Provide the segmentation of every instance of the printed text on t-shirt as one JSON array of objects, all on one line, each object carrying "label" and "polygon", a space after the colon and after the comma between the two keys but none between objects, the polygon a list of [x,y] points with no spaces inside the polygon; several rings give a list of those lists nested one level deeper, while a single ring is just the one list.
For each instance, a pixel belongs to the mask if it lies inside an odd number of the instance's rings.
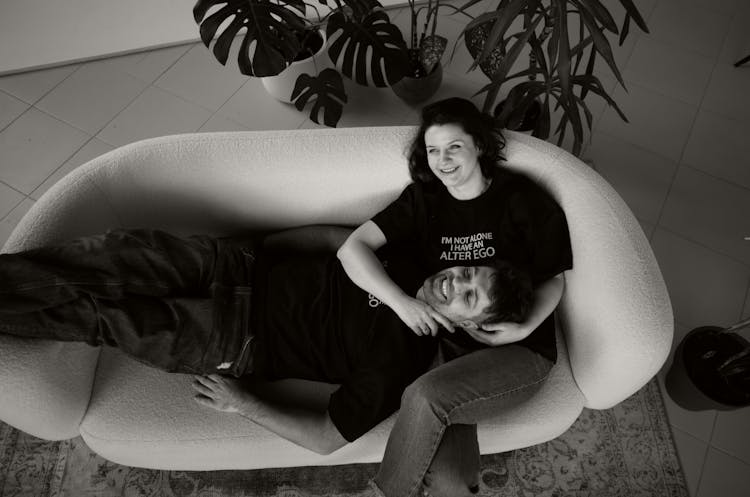
[{"label": "printed text on t-shirt", "polygon": [[493,238],[493,232],[483,232],[465,236],[441,236],[441,245],[442,249],[440,259],[450,261],[469,261],[490,258],[495,255],[495,248],[491,245]]}]

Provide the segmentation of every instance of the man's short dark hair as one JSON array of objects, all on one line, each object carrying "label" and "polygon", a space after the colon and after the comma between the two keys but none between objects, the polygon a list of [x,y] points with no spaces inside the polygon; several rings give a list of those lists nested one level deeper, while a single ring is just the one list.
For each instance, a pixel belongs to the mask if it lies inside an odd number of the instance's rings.
[{"label": "man's short dark hair", "polygon": [[489,294],[491,304],[484,310],[488,317],[484,320],[484,324],[506,322],[523,322],[527,317],[533,303],[533,288],[531,278],[527,272],[504,260],[499,260],[492,264],[495,272],[492,278]]}]

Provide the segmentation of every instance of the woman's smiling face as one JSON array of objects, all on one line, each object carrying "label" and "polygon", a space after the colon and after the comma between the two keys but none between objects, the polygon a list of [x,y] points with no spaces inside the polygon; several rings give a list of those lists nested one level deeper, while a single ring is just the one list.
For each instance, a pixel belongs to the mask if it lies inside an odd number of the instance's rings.
[{"label": "woman's smiling face", "polygon": [[472,198],[481,194],[485,186],[484,179],[479,162],[480,151],[476,146],[472,137],[463,130],[461,126],[455,124],[431,125],[425,132],[424,137],[429,167],[436,176],[448,189],[451,194],[458,198]]}]

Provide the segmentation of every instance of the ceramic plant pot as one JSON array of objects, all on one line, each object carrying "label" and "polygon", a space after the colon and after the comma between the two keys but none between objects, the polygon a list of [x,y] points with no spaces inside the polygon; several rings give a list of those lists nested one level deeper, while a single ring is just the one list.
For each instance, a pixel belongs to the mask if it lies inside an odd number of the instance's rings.
[{"label": "ceramic plant pot", "polygon": [[298,77],[302,74],[308,74],[315,76],[321,71],[329,66],[325,51],[327,41],[325,31],[321,29],[318,32],[322,40],[322,43],[314,55],[308,57],[294,62],[276,76],[264,77],[260,78],[264,87],[268,93],[281,102],[292,103],[291,96],[293,91]]},{"label": "ceramic plant pot", "polygon": [[418,78],[406,76],[391,86],[394,93],[405,102],[410,105],[422,103],[432,97],[437,91],[441,85],[443,72],[442,66],[439,62],[430,74]]}]

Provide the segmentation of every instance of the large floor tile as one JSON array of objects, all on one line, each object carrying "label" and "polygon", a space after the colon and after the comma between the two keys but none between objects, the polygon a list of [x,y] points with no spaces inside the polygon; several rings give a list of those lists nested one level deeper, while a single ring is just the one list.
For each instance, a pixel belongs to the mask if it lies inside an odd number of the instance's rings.
[{"label": "large floor tile", "polygon": [[37,103],[38,108],[91,134],[95,134],[140,94],[148,84],[125,73],[113,70],[102,64],[94,62],[84,65]]},{"label": "large floor tile", "polygon": [[688,486],[689,495],[693,497],[697,496],[698,486],[705,461],[708,448],[708,444],[678,429],[673,429],[673,435],[679,458]]},{"label": "large floor tile", "polygon": [[4,92],[0,91],[0,131],[8,125],[29,108],[30,105]]},{"label": "large floor tile", "polygon": [[[242,75],[232,57],[226,66],[222,66],[215,58],[212,52],[207,49],[203,44],[194,44],[189,51],[157,80],[154,84],[159,87],[205,107],[213,111],[217,110],[248,80],[248,76]],[[234,42],[239,45],[239,39]]]},{"label": "large floor tile", "polygon": [[750,121],[745,122],[733,120],[706,110],[701,110],[698,115],[681,163],[694,167],[719,178],[732,182],[750,189],[750,131]]},{"label": "large floor tile", "polygon": [[750,493],[750,466],[735,458],[717,449],[709,448],[698,492],[697,497],[747,497]]},{"label": "large floor tile", "polygon": [[620,87],[616,88],[612,96],[629,121],[625,123],[613,108],[607,108],[598,124],[600,130],[663,156],[678,163],[697,112],[697,107],[659,93],[634,83],[629,83],[627,93]]},{"label": "large floor tile", "polygon": [[193,46],[193,44],[185,44],[164,48],[140,52],[122,56],[105,59],[100,62],[106,64],[111,68],[131,75],[147,83],[151,84],[165,72]]},{"label": "large floor tile", "polygon": [[17,205],[24,200],[25,196],[16,190],[5,184],[0,181],[0,219],[2,219]]},{"label": "large floor tile", "polygon": [[675,173],[678,164],[657,154],[605,134],[595,132],[586,155],[593,160],[597,171],[617,190],[639,219],[655,223],[657,222]]},{"label": "large floor tile", "polygon": [[729,31],[725,39],[720,55],[719,60],[723,62],[732,64],[742,59],[750,54],[750,33],[747,28],[750,23],[750,2],[745,2],[745,8],[733,16]]},{"label": "large floor tile", "polygon": [[688,166],[681,166],[676,176],[662,214],[659,224],[664,227],[738,260],[750,266],[750,251],[744,237],[750,235],[750,221],[748,217],[750,210],[750,190],[711,176]]},{"label": "large floor tile", "polygon": [[32,199],[37,200],[52,186],[67,174],[76,168],[92,159],[97,157],[113,149],[113,147],[93,137],[76,153],[56,170],[38,187],[29,195]]},{"label": "large floor tile", "polygon": [[750,269],[737,261],[658,227],[652,238],[652,246],[667,285],[676,320],[682,324],[691,328],[709,325],[724,326],[736,322],[741,313],[750,276]]},{"label": "large floor tile", "polygon": [[702,99],[713,69],[715,61],[713,57],[709,57],[684,48],[659,41],[651,37],[645,36],[639,39],[635,46],[634,52],[625,72],[624,77],[626,84],[633,82],[663,94],[668,95],[698,107]]},{"label": "large floor tile", "polygon": [[101,140],[111,145],[119,146],[143,139],[159,136],[197,131],[211,116],[211,112],[206,109],[163,90],[155,87],[148,87],[139,97],[104,128],[97,136]]},{"label": "large floor tile", "polygon": [[711,9],[718,13],[733,15],[737,13],[747,4],[744,0],[690,0],[697,5]]},{"label": "large floor tile", "polygon": [[240,124],[251,130],[297,129],[307,118],[307,113],[301,113],[293,105],[281,102],[275,99],[266,92],[259,78],[251,78],[216,112],[220,116],[225,117]]},{"label": "large floor tile", "polygon": [[0,77],[0,89],[5,91],[30,104],[34,104],[36,102],[66,78],[70,76],[80,65],[74,64],[55,68],[22,73]]},{"label": "large floor tile", "polygon": [[731,21],[731,16],[727,14],[718,12],[714,9],[689,0],[659,0],[649,22],[652,37],[713,58],[719,55],[727,31]]},{"label": "large floor tile", "polygon": [[26,198],[19,204],[6,216],[0,221],[0,248],[3,246],[18,223],[30,208],[34,205],[34,201],[32,199]]},{"label": "large floor tile", "polygon": [[218,115],[214,115],[198,130],[201,132],[215,132],[238,131],[248,131],[247,127],[246,127],[227,118]]},{"label": "large floor tile", "polygon": [[[750,407],[743,408],[730,411],[723,411],[718,413],[717,419],[711,442],[713,446],[726,452],[746,463],[750,464],[750,424]],[[747,336],[746,332],[743,336]]]},{"label": "large floor tile", "polygon": [[750,64],[736,68],[730,63],[721,62],[716,65],[702,104],[702,108],[715,112],[724,116],[745,122],[750,122],[750,75]]},{"label": "large floor tile", "polygon": [[28,195],[38,186],[56,169],[79,149],[91,136],[34,108],[31,108],[0,133],[0,180]]}]

